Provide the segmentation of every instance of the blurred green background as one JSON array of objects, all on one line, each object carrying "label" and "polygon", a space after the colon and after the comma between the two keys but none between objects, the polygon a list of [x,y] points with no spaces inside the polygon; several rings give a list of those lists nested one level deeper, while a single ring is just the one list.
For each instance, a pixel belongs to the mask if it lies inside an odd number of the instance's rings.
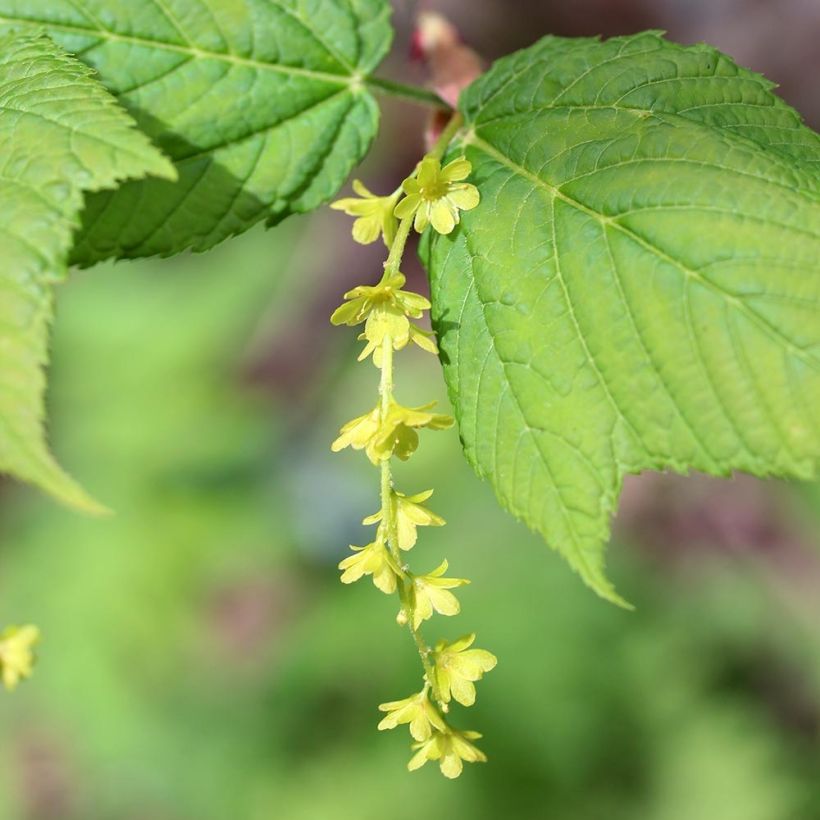
[{"label": "blurred green background", "polygon": [[[820,487],[757,482],[645,476],[629,482],[610,553],[611,575],[638,610],[626,613],[596,599],[543,543],[499,509],[490,490],[465,465],[455,432],[424,435],[417,457],[399,468],[399,485],[410,491],[436,486],[431,506],[450,526],[422,532],[412,559],[432,568],[446,555],[453,575],[470,577],[459,618],[433,620],[427,635],[452,637],[474,630],[500,664],[480,685],[475,709],[454,709],[456,725],[481,730],[490,763],[467,767],[459,781],[445,781],[433,764],[409,775],[407,732],[377,733],[377,703],[406,696],[419,687],[419,662],[408,636],[394,624],[395,604],[366,582],[343,588],[335,566],[351,543],[364,543],[360,518],[376,509],[376,474],[360,454],[330,455],[329,445],[339,424],[369,407],[378,376],[372,366],[355,364],[355,333],[328,327],[329,311],[349,284],[375,277],[382,251],[352,247],[345,217],[325,211],[267,232],[258,229],[205,255],[104,266],[75,275],[59,295],[50,395],[51,439],[62,462],[117,515],[103,521],[83,518],[18,485],[4,484],[0,496],[0,623],[36,622],[44,633],[36,675],[11,696],[0,694],[0,820],[356,820],[437,818],[599,820],[820,820],[820,548]],[[419,153],[420,113],[398,107],[361,175],[386,190]],[[410,351],[397,359],[398,397],[409,404],[446,399],[438,364]],[[510,22],[524,46],[538,34],[524,12]],[[634,29],[659,24],[650,15],[618,18]],[[449,3],[450,16],[469,18],[469,8]],[[419,270],[408,264],[415,288],[425,289]]]}]

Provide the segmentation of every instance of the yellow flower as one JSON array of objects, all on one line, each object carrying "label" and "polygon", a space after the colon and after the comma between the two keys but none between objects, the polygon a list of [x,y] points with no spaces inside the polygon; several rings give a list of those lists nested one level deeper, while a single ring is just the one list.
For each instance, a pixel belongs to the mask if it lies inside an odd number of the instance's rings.
[{"label": "yellow flower", "polygon": [[460,221],[460,210],[471,210],[479,204],[480,196],[476,186],[463,182],[468,177],[472,169],[471,163],[462,156],[442,168],[437,158],[427,156],[420,163],[416,176],[404,181],[402,188],[406,195],[395,208],[395,216],[402,220],[414,214],[414,227],[419,234],[431,223],[436,231],[442,234],[449,234]]},{"label": "yellow flower", "polygon": [[440,770],[448,778],[457,778],[463,771],[463,762],[486,762],[487,758],[477,747],[470,742],[481,737],[480,733],[473,731],[458,731],[448,726],[445,731],[435,731],[428,740],[414,744],[413,749],[418,751],[408,764],[408,770],[413,771],[421,767],[429,760],[439,760]]},{"label": "yellow flower", "polygon": [[475,691],[474,682],[481,679],[484,673],[493,669],[497,663],[497,658],[489,651],[478,649],[469,649],[475,639],[475,634],[470,634],[451,643],[439,640],[434,651],[434,673],[436,689],[443,702],[448,703],[453,698],[464,706],[472,706],[475,701]]},{"label": "yellow flower", "polygon": [[395,454],[400,459],[407,460],[418,447],[418,435],[415,429],[424,427],[434,430],[448,429],[454,423],[452,417],[446,415],[427,412],[435,403],[416,408],[409,408],[392,401],[386,414],[382,414],[379,407],[349,422],[341,428],[340,435],[331,446],[332,451],[337,452],[349,446],[357,450],[364,449],[373,464],[377,464]]},{"label": "yellow flower", "polygon": [[358,339],[367,340],[368,344],[359,356],[360,362],[372,353],[377,366],[381,366],[381,350],[385,337],[390,337],[394,350],[401,350],[411,341],[429,352],[437,353],[438,349],[431,334],[411,323],[408,318],[420,318],[425,310],[429,310],[430,302],[420,294],[403,290],[406,279],[402,273],[398,272],[384,277],[377,285],[356,287],[344,295],[345,302],[331,315],[331,322],[335,325],[345,324],[352,327],[365,321],[365,329]]},{"label": "yellow flower", "polygon": [[425,741],[430,738],[434,729],[442,732],[446,730],[446,725],[436,708],[430,701],[425,687],[421,692],[399,701],[380,704],[378,708],[382,711],[389,713],[378,723],[378,730],[394,729],[400,724],[408,723],[411,735],[417,741]]},{"label": "yellow flower", "polygon": [[[432,496],[434,490],[428,490],[410,497],[395,490],[391,493],[391,497],[398,536],[398,546],[404,551],[410,550],[417,542],[417,526],[443,526],[446,522],[440,517],[421,505]],[[364,519],[362,523],[368,525],[379,523],[382,519],[382,510]]]},{"label": "yellow flower", "polygon": [[470,583],[467,579],[447,578],[443,577],[448,567],[448,563],[445,559],[437,569],[425,575],[414,577],[411,588],[413,619],[413,627],[417,630],[423,621],[431,618],[434,610],[440,614],[447,616],[457,615],[460,610],[460,605],[454,594],[448,590]]},{"label": "yellow flower", "polygon": [[40,640],[40,633],[38,627],[27,625],[22,627],[12,626],[7,627],[0,635],[0,673],[4,685],[9,692],[14,689],[21,680],[31,676],[34,661],[33,646]]},{"label": "yellow flower", "polygon": [[358,286],[344,294],[345,302],[331,316],[332,324],[354,326],[366,320],[376,307],[391,307],[398,313],[414,318],[420,318],[423,311],[430,308],[430,302],[420,294],[402,290],[407,278],[401,273],[397,272],[392,274],[385,274],[376,286]]},{"label": "yellow flower", "polygon": [[376,540],[364,547],[350,546],[355,553],[339,563],[338,567],[342,572],[341,581],[346,584],[353,583],[365,575],[371,575],[374,585],[384,593],[391,594],[396,591],[397,583],[397,574],[392,560],[386,547],[380,530]]},{"label": "yellow flower", "polygon": [[383,236],[384,242],[388,247],[392,244],[396,232],[397,220],[393,213],[400,190],[388,196],[378,196],[369,191],[360,180],[354,180],[353,187],[358,197],[344,198],[332,203],[331,208],[342,211],[349,215],[358,217],[353,224],[353,239],[361,244],[369,244],[377,240],[379,236]]}]

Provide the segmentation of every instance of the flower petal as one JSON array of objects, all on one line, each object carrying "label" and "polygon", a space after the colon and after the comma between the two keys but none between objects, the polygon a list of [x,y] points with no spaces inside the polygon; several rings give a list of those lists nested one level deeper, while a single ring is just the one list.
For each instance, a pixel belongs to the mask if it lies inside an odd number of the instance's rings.
[{"label": "flower petal", "polygon": [[458,600],[453,593],[448,590],[431,586],[427,588],[427,597],[435,611],[444,616],[454,616],[460,612],[460,605]]},{"label": "flower petal", "polygon": [[472,185],[464,185],[455,187],[448,192],[447,198],[453,206],[462,210],[470,210],[476,207],[480,202],[480,195],[477,188]]},{"label": "flower petal", "polygon": [[375,198],[376,195],[371,192],[360,179],[354,179],[352,185],[354,191],[359,197],[366,198]]},{"label": "flower petal", "polygon": [[378,214],[361,217],[354,222],[352,232],[353,237],[356,242],[360,244],[367,245],[376,241],[379,237],[381,233],[381,222]]},{"label": "flower petal", "polygon": [[421,194],[410,194],[400,201],[394,210],[394,215],[399,219],[405,219],[417,211],[422,202]]},{"label": "flower petal", "polygon": [[456,218],[446,200],[442,199],[432,203],[431,212],[431,222],[435,230],[440,234],[447,235],[453,231],[456,223]]},{"label": "flower petal", "polygon": [[440,763],[440,770],[445,777],[452,779],[459,777],[463,770],[463,765],[461,759],[456,752],[451,750],[442,756]]},{"label": "flower petal", "polygon": [[462,678],[455,678],[451,683],[451,690],[452,696],[456,701],[465,706],[471,706],[475,703],[476,695],[476,691],[473,682]]},{"label": "flower petal", "polygon": [[414,228],[417,233],[422,233],[430,222],[429,203],[421,203],[417,210],[416,210],[414,222]]},{"label": "flower petal", "polygon": [[419,166],[416,178],[418,185],[422,188],[428,188],[437,184],[440,179],[441,169],[440,162],[434,157],[427,156],[422,161]]},{"label": "flower petal", "polygon": [[447,182],[458,182],[467,178],[470,174],[472,170],[472,164],[463,156],[448,163],[442,170],[440,175],[443,180]]}]

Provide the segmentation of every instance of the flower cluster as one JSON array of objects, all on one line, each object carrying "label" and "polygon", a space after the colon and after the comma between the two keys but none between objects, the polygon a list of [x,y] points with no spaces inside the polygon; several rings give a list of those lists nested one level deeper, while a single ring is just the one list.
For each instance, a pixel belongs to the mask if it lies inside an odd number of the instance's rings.
[{"label": "flower cluster", "polygon": [[6,689],[10,691],[14,689],[22,679],[28,678],[32,673],[34,661],[33,647],[40,640],[40,633],[36,626],[29,625],[20,627],[16,626],[8,627],[0,633],[0,676]]},{"label": "flower cluster", "polygon": [[371,244],[381,236],[386,246],[390,248],[396,236],[398,221],[412,217],[416,231],[422,233],[430,223],[438,233],[449,235],[460,221],[460,211],[472,210],[480,203],[480,196],[476,187],[466,181],[472,170],[471,164],[463,155],[442,167],[439,157],[429,154],[420,162],[415,172],[391,195],[379,196],[369,191],[360,180],[354,180],[353,188],[358,197],[343,198],[331,204],[332,208],[356,217],[353,227],[353,239],[362,244]]},{"label": "flower cluster", "polygon": [[425,574],[413,574],[401,556],[416,545],[419,527],[444,525],[444,520],[425,506],[434,491],[426,490],[409,496],[393,487],[391,459],[407,460],[418,449],[420,429],[443,430],[453,425],[452,417],[432,412],[433,404],[410,408],[398,403],[393,396],[393,354],[412,343],[435,355],[438,351],[433,335],[414,323],[432,306],[424,296],[405,289],[406,280],[399,268],[406,240],[413,226],[420,233],[430,224],[438,233],[449,234],[459,222],[461,210],[473,209],[479,202],[478,189],[465,182],[472,168],[463,156],[442,168],[440,158],[447,141],[425,158],[397,192],[384,198],[373,194],[358,181],[353,185],[360,198],[341,199],[332,206],[358,218],[353,227],[354,239],[367,244],[382,236],[390,251],[383,275],[377,285],[356,287],[345,294],[343,303],[330,317],[333,325],[364,326],[359,338],[366,343],[358,360],[370,357],[381,373],[378,401],[373,409],[345,424],[331,447],[334,452],[349,448],[363,450],[371,462],[381,470],[381,509],[363,519],[363,525],[376,527],[374,539],[365,546],[351,546],[352,553],[339,563],[342,583],[350,584],[368,575],[383,594],[399,593],[400,607],[397,622],[411,630],[424,668],[423,690],[402,700],[381,704],[379,709],[386,714],[377,727],[382,730],[408,724],[415,753],[407,767],[414,771],[429,760],[437,761],[444,776],[455,778],[462,772],[463,763],[487,760],[472,741],[480,737],[477,732],[456,730],[444,719],[452,699],[467,707],[475,702],[475,682],[496,665],[496,658],[485,650],[471,648],[474,634],[450,643],[440,640],[433,648],[425,643],[419,628],[436,613],[446,616],[458,615],[461,606],[453,590],[469,583],[466,579],[447,577],[448,561]]}]

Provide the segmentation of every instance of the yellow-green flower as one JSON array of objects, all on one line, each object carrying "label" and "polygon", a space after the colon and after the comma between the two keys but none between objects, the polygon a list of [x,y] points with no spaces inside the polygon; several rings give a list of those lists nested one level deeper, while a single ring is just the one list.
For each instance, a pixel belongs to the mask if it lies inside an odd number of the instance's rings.
[{"label": "yellow-green flower", "polygon": [[34,661],[33,647],[40,640],[40,633],[37,627],[30,625],[20,627],[16,626],[8,626],[0,635],[0,675],[5,688],[10,691],[14,689],[21,680],[29,677],[32,673]]},{"label": "yellow-green flower", "polygon": [[497,663],[497,658],[487,650],[469,648],[475,640],[475,634],[470,634],[451,643],[440,641],[436,644],[434,651],[434,673],[436,689],[443,702],[448,703],[453,698],[464,706],[474,705],[476,695],[474,682],[481,679],[484,673],[493,669]]},{"label": "yellow-green flower", "polygon": [[390,338],[393,349],[401,350],[411,341],[429,352],[438,353],[437,347],[431,333],[426,332],[409,321],[410,318],[421,318],[423,311],[430,309],[430,302],[420,294],[402,289],[406,281],[402,272],[386,275],[376,286],[359,286],[344,294],[345,302],[331,315],[331,322],[335,325],[345,324],[352,327],[365,321],[365,330],[358,338],[368,342],[359,357],[360,361],[373,353],[375,365],[381,366],[381,349],[386,337]]},{"label": "yellow-green flower", "polygon": [[445,559],[437,569],[425,575],[414,577],[411,588],[413,619],[413,626],[416,630],[423,621],[431,618],[434,610],[440,614],[447,616],[452,616],[458,614],[460,610],[460,605],[456,597],[450,590],[469,583],[468,579],[448,578],[443,577],[448,567],[448,563]]},{"label": "yellow-green flower", "polygon": [[388,196],[378,196],[369,191],[361,181],[355,179],[352,186],[358,197],[343,198],[331,204],[331,208],[342,211],[349,215],[358,217],[354,222],[352,232],[354,240],[362,244],[370,244],[382,236],[388,248],[392,243],[396,233],[397,221],[393,212],[401,190],[397,191]]},{"label": "yellow-green flower", "polygon": [[416,408],[409,408],[392,401],[386,414],[382,414],[380,407],[349,422],[341,428],[340,435],[331,446],[332,451],[337,452],[349,446],[357,450],[364,449],[372,464],[377,464],[395,454],[400,459],[407,460],[418,447],[418,435],[415,429],[424,427],[434,430],[448,429],[454,423],[452,417],[446,415],[427,412],[436,402]]},{"label": "yellow-green flower", "polygon": [[427,741],[431,736],[434,729],[442,732],[446,730],[446,725],[435,706],[430,702],[427,687],[420,692],[400,701],[380,704],[378,709],[388,713],[378,724],[378,730],[394,729],[400,724],[409,724],[409,729],[412,736],[416,741]]},{"label": "yellow-green flower", "polygon": [[[417,526],[444,526],[445,520],[421,505],[432,496],[434,490],[428,490],[409,497],[397,491],[392,491],[391,497],[396,525],[399,548],[406,551],[411,549],[417,541]],[[379,523],[382,519],[382,510],[364,519],[362,523],[368,525]]]},{"label": "yellow-green flower", "polygon": [[346,584],[352,583],[367,575],[371,575],[374,585],[384,593],[391,594],[396,591],[397,583],[397,575],[393,562],[385,545],[380,531],[375,541],[363,547],[351,546],[355,553],[339,563],[338,567],[342,572],[341,581]]},{"label": "yellow-green flower", "polygon": [[440,234],[449,234],[460,221],[460,210],[472,210],[479,204],[480,198],[478,190],[474,185],[463,182],[469,175],[472,169],[471,163],[462,156],[442,168],[439,159],[429,156],[420,163],[416,176],[404,181],[402,188],[406,195],[395,208],[395,216],[402,220],[414,214],[414,227],[420,234],[430,223]]},{"label": "yellow-green flower", "polygon": [[354,326],[366,320],[376,307],[387,307],[394,308],[396,312],[414,318],[420,318],[424,310],[430,309],[430,302],[420,294],[403,290],[406,279],[402,273],[397,272],[389,275],[385,274],[378,284],[371,286],[358,286],[344,294],[345,301],[331,316],[331,324]]},{"label": "yellow-green flower", "polygon": [[463,762],[486,762],[487,758],[477,747],[470,742],[481,737],[480,733],[473,731],[458,731],[448,726],[445,731],[435,731],[428,740],[414,744],[413,749],[417,751],[408,764],[408,770],[413,771],[421,767],[429,760],[438,760],[441,772],[448,778],[457,778],[463,770]]}]

